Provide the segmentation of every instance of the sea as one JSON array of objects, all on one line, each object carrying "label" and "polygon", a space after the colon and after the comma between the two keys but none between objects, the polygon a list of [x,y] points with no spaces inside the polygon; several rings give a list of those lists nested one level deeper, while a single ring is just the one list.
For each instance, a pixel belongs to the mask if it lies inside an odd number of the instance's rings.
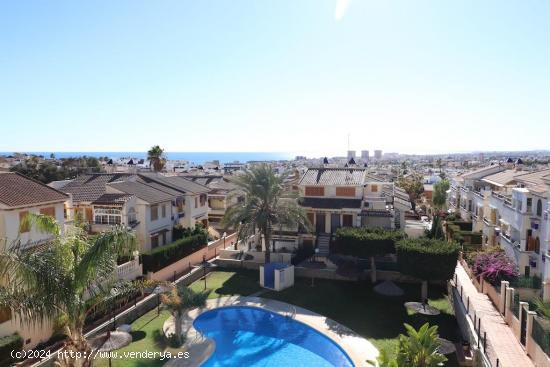
[{"label": "sea", "polygon": [[[298,154],[287,152],[165,152],[165,155],[168,160],[185,160],[197,164],[201,164],[212,161],[217,160],[221,163],[230,163],[239,162],[244,163],[252,161],[267,161],[290,160],[294,159]],[[54,152],[18,152],[21,153],[39,155],[48,158],[53,153],[56,158],[64,158],[84,156],[99,157],[108,157],[113,159],[126,158],[146,159],[148,153],[144,152]],[[14,152],[0,152],[0,156],[6,156],[14,154]]]}]

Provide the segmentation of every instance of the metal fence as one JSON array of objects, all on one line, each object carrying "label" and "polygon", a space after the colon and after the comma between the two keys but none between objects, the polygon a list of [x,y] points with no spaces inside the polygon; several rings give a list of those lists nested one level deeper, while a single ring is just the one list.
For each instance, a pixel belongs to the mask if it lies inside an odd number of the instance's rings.
[{"label": "metal fence", "polygon": [[[480,353],[484,366],[489,367],[503,367],[501,364],[499,359],[489,337],[488,338],[483,319],[483,315],[477,312],[473,307],[468,296],[465,295],[463,291],[463,287],[459,282],[457,277],[455,277],[453,286],[454,290],[453,295],[462,307],[464,312],[464,316],[471,325],[470,328],[472,333],[471,337],[473,342]],[[455,312],[457,318],[460,317],[459,313]]]},{"label": "metal fence", "polygon": [[532,338],[546,354],[550,357],[550,323],[538,316],[533,317]]}]

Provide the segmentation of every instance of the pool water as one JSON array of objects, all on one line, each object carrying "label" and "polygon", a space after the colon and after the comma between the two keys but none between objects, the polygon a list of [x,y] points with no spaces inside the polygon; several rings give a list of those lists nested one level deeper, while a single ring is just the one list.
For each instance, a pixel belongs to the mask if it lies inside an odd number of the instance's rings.
[{"label": "pool water", "polygon": [[215,340],[216,344],[215,352],[203,366],[208,367],[275,367],[296,366],[333,367],[354,367],[349,357],[335,342],[312,328],[302,323],[281,315],[255,307],[242,307],[224,307],[205,312],[198,316],[194,322],[194,327],[206,336]]}]

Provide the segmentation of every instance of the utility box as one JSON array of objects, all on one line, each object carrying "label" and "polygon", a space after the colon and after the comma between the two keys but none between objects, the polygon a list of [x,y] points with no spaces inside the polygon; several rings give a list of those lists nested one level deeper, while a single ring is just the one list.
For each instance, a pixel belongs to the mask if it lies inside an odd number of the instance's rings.
[{"label": "utility box", "polygon": [[294,266],[284,263],[269,263],[260,266],[260,284],[262,287],[278,291],[288,288],[294,285]]}]

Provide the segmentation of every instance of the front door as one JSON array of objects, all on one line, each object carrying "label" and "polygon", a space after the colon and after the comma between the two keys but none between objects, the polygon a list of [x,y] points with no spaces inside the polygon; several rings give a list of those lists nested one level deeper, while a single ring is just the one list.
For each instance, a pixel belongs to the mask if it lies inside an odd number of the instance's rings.
[{"label": "front door", "polygon": [[335,233],[337,229],[341,226],[340,219],[340,214],[333,214],[335,213],[331,214],[331,232]]},{"label": "front door", "polygon": [[325,225],[326,220],[325,219],[325,213],[316,213],[316,232],[319,233],[324,233],[326,228]]}]

